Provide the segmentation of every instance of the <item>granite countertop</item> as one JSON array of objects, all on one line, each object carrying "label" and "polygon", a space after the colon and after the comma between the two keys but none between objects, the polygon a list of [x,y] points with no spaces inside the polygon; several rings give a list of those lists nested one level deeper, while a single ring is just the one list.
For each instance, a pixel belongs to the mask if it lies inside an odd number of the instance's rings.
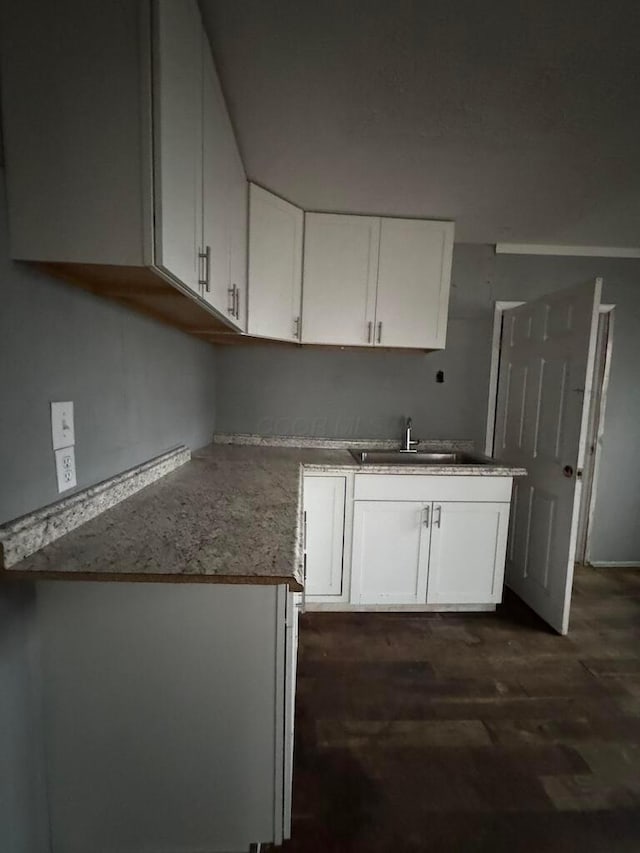
[{"label": "granite countertop", "polygon": [[511,476],[527,472],[498,465],[480,466],[359,465],[343,446],[322,447],[269,446],[245,443],[214,443],[192,454],[192,460],[4,571],[7,576],[22,577],[121,580],[288,584],[293,590],[302,590],[301,517],[301,467],[314,472],[342,470],[363,473],[406,473]]}]

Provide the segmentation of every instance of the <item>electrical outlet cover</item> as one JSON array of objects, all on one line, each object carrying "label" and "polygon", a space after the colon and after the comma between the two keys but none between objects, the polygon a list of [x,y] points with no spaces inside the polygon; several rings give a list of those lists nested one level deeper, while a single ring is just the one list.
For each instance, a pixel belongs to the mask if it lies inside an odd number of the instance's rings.
[{"label": "electrical outlet cover", "polygon": [[74,417],[74,408],[72,400],[65,402],[51,402],[51,420],[53,447],[54,450],[68,447],[75,444]]},{"label": "electrical outlet cover", "polygon": [[56,469],[58,486],[58,491],[61,492],[73,488],[77,485],[74,446],[55,450]]}]

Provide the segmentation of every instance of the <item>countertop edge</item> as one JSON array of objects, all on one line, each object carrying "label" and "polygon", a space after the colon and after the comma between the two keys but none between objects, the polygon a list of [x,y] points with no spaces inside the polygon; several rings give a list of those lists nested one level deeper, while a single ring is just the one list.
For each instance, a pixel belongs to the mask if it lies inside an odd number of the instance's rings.
[{"label": "countertop edge", "polygon": [[98,571],[79,572],[60,570],[22,570],[18,568],[0,569],[0,584],[3,580],[12,581],[30,581],[39,580],[90,582],[155,583],[194,583],[244,585],[286,585],[294,592],[303,592],[303,584],[293,575],[274,575],[270,576],[245,574],[239,575],[180,573],[173,574],[169,573],[102,572]]}]

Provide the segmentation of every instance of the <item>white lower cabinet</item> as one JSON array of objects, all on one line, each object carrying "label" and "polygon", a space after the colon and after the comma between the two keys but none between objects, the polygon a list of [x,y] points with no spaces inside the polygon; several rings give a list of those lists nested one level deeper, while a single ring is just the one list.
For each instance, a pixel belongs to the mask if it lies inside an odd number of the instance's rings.
[{"label": "white lower cabinet", "polygon": [[356,604],[415,604],[424,603],[426,599],[429,552],[429,540],[423,533],[426,514],[424,505],[418,502],[384,501],[356,501],[354,509],[352,568],[354,583],[352,598]]},{"label": "white lower cabinet", "polygon": [[306,599],[312,609],[334,609],[391,607],[488,609],[501,602],[512,484],[511,477],[452,476],[412,474],[340,474],[332,473],[304,476],[304,502],[306,534]]},{"label": "white lower cabinet", "polygon": [[345,591],[344,582],[344,544],[347,477],[343,476],[304,476],[304,504],[306,553],[305,596],[317,600],[326,599],[333,600],[342,596]]},{"label": "white lower cabinet", "polygon": [[482,605],[498,603],[501,599],[510,504],[478,501],[355,501],[352,550],[353,582],[351,600],[353,604],[401,604]]},{"label": "white lower cabinet", "polygon": [[298,596],[283,585],[218,584],[74,583],[43,582],[36,585],[38,629],[42,638],[43,701],[47,710],[47,788],[52,848],[67,853],[95,851],[245,851],[258,842],[280,845],[290,835],[297,641]]}]

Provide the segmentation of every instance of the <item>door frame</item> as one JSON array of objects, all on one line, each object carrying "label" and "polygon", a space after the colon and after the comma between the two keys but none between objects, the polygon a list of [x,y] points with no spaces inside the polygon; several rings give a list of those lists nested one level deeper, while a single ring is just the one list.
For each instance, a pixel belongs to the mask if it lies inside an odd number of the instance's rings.
[{"label": "door frame", "polygon": [[[583,498],[588,494],[589,505],[587,515],[587,527],[585,540],[584,561],[589,563],[592,526],[595,510],[607,397],[610,376],[615,310],[615,304],[599,304],[599,314],[610,314],[604,357],[603,381],[597,390],[600,396],[599,414],[596,421],[594,458],[590,483],[583,483]],[[486,429],[484,453],[492,457],[495,437],[495,428],[503,317],[504,311],[527,304],[523,301],[495,301],[494,311]]]},{"label": "door frame", "polygon": [[[585,529],[583,533],[583,543],[578,538],[576,558],[591,566],[591,545],[601,458],[602,442],[604,432],[607,400],[609,386],[615,316],[615,305],[600,305],[600,315],[607,315],[608,322],[602,355],[601,377],[593,391],[598,393],[598,410],[596,416],[591,425],[589,437],[593,451],[593,459],[589,471],[589,476],[583,484],[583,500],[588,502],[586,512]],[[581,532],[579,524],[578,534]]]}]

